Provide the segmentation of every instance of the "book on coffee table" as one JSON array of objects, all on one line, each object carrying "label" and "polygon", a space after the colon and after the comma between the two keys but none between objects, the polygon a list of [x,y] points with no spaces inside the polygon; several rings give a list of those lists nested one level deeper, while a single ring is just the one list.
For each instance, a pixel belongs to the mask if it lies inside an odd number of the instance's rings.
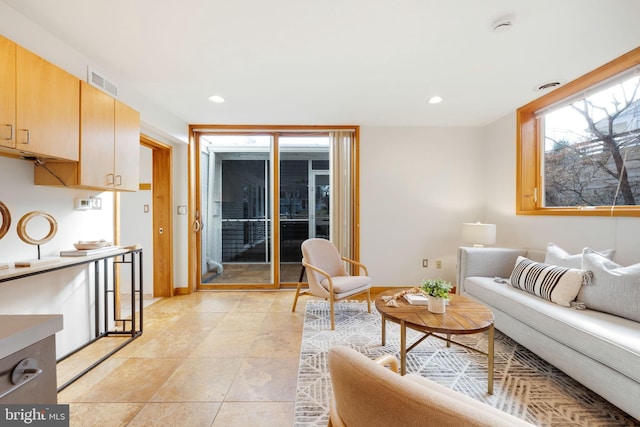
[{"label": "book on coffee table", "polygon": [[403,297],[409,304],[414,305],[428,305],[428,297],[425,296],[420,294],[405,294]]}]

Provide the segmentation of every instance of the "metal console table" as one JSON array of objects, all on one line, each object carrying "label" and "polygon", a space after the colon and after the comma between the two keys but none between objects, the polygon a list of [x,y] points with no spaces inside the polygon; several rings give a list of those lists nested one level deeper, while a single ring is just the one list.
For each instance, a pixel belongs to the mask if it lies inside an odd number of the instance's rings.
[{"label": "metal console table", "polygon": [[[58,388],[59,392],[87,373],[138,337],[142,335],[143,329],[143,265],[142,249],[138,247],[125,247],[85,256],[73,257],[63,257],[58,261],[33,267],[24,267],[12,268],[0,271],[0,283],[46,273],[77,266],[86,265],[93,270],[94,304],[94,325],[93,338],[74,350],[58,359],[58,363],[102,338],[112,336],[130,336],[127,340],[121,343],[88,367],[76,375]],[[130,318],[121,318],[116,309],[116,275],[117,265],[130,264],[131,284],[131,313]],[[109,329],[109,323],[116,325],[121,324],[121,328]]]}]

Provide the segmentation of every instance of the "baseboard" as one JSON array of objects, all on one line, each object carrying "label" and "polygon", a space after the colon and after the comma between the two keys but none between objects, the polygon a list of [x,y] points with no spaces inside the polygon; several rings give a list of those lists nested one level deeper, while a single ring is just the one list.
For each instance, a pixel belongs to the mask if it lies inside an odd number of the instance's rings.
[{"label": "baseboard", "polygon": [[190,295],[189,288],[187,287],[177,287],[179,288],[174,288],[173,293],[174,296]]}]

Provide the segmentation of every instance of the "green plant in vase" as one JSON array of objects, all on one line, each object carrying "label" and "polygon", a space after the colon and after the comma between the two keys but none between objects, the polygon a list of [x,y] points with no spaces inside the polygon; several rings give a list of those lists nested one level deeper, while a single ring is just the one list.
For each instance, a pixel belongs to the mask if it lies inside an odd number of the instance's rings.
[{"label": "green plant in vase", "polygon": [[439,298],[449,299],[449,293],[452,288],[452,284],[440,278],[435,279],[423,279],[421,283],[421,289],[429,295]]},{"label": "green plant in vase", "polygon": [[429,295],[428,310],[434,313],[443,314],[446,310],[446,306],[445,302],[449,299],[449,292],[451,291],[452,287],[451,283],[440,278],[424,280],[421,283],[421,289]]}]

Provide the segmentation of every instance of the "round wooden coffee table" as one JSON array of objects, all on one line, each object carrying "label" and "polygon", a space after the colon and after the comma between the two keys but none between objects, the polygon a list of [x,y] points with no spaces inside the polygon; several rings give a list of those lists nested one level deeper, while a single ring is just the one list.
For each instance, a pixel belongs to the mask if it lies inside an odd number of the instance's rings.
[{"label": "round wooden coffee table", "polygon": [[[435,314],[428,311],[427,306],[411,305],[402,296],[397,299],[398,307],[387,306],[383,296],[391,296],[407,288],[397,288],[379,294],[375,300],[375,305],[382,317],[382,346],[386,345],[386,320],[391,321],[400,325],[400,354],[401,374],[406,375],[406,354],[425,339],[431,336],[446,341],[448,347],[452,343],[488,356],[488,393],[493,394],[494,358],[494,315],[487,306],[461,295],[451,294],[449,303],[444,314]],[[488,349],[487,353],[461,343],[451,340],[451,335],[459,335],[480,333],[488,330]],[[406,327],[426,334],[408,347],[406,341]]]}]

